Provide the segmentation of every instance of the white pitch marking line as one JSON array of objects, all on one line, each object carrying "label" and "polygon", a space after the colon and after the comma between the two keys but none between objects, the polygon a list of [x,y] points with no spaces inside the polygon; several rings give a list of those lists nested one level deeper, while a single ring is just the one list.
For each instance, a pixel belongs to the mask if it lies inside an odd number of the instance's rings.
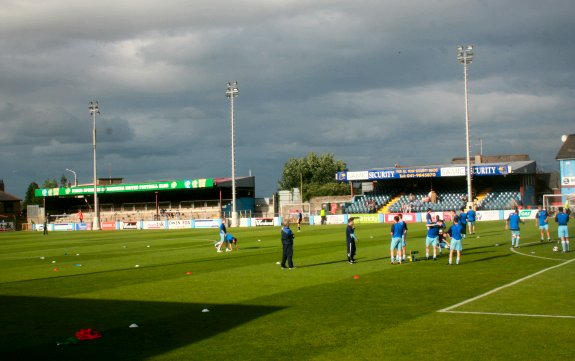
[{"label": "white pitch marking line", "polygon": [[574,259],[569,260],[554,266],[549,267],[514,281],[505,285],[501,286],[479,295],[456,304],[443,309],[436,311],[439,312],[447,312],[453,309],[474,301],[497,292],[508,287],[515,285],[521,282],[531,278],[539,275],[545,272],[565,265],[574,261],[575,261],[575,257]]},{"label": "white pitch marking line", "polygon": [[[520,255],[525,256],[543,259],[558,261],[564,261],[564,259],[549,258],[549,257],[538,256],[527,254],[525,254],[515,250],[512,246],[510,249],[510,250],[515,253]],[[530,243],[523,244],[526,245],[538,244],[541,242],[532,242]]]},{"label": "white pitch marking line", "polygon": [[447,313],[470,314],[486,315],[505,316],[509,316],[530,317],[553,318],[558,318],[575,319],[575,316],[555,315],[528,314],[503,313],[488,312],[470,311],[438,311],[441,312]]}]

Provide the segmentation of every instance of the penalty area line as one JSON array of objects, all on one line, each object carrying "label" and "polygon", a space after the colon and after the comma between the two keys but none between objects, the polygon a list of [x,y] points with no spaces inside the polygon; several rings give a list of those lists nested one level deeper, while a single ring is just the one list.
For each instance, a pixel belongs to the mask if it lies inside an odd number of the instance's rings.
[{"label": "penalty area line", "polygon": [[452,310],[466,304],[490,295],[495,293],[501,290],[515,285],[526,280],[539,275],[550,270],[563,266],[574,261],[575,261],[575,258],[553,266],[549,267],[509,283],[496,288],[474,297],[463,301],[454,305],[448,307],[437,311],[438,312],[453,312],[462,313],[462,311],[450,311]]},{"label": "penalty area line", "polygon": [[[557,261],[564,261],[564,259],[550,258],[551,257],[538,256],[529,254],[521,253],[512,247],[511,246],[510,251],[519,255],[525,256],[542,259]],[[542,244],[539,242],[532,242],[530,243],[523,244],[525,245]]]}]

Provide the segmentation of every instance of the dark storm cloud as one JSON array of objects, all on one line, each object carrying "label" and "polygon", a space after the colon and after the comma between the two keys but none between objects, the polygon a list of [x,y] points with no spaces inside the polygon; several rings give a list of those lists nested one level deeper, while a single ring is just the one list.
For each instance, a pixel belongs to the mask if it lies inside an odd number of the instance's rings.
[{"label": "dark storm cloud", "polygon": [[92,5],[70,0],[27,1],[8,0],[0,14],[0,177],[5,179],[9,192],[22,196],[29,182],[61,177],[67,167],[78,172],[80,182],[91,181],[91,122],[87,102],[98,99],[102,113],[98,117],[98,163],[100,176],[117,176],[132,181],[230,176],[229,104],[224,93],[226,81],[239,80],[240,93],[236,101],[237,174],[244,175],[251,171],[257,178],[258,196],[269,196],[275,188],[283,165],[289,157],[300,157],[310,152],[332,152],[354,171],[399,164],[445,163],[465,153],[463,69],[454,56],[457,44],[475,44],[475,59],[469,68],[471,136],[474,151],[479,151],[478,138],[482,137],[485,154],[528,153],[546,170],[556,169],[554,158],[561,134],[573,132],[575,85],[572,6],[571,1],[428,1],[415,4],[402,1],[305,1],[301,0],[245,1],[103,1]]}]

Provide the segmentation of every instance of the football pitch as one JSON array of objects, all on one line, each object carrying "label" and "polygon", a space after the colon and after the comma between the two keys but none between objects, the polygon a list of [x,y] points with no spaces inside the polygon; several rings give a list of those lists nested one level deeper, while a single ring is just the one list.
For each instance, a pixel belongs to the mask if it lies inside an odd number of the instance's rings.
[{"label": "football pitch", "polygon": [[[556,243],[556,225],[550,226],[555,241],[542,243],[533,220],[522,226],[521,248],[510,250],[510,232],[505,230],[503,222],[478,222],[476,234],[464,239],[461,265],[448,266],[446,251],[435,261],[420,261],[391,266],[389,258],[389,224],[356,224],[358,264],[346,263],[345,225],[307,226],[295,233],[294,260],[297,269],[280,269],[281,248],[279,227],[243,228],[229,230],[238,239],[239,251],[216,253],[213,243],[219,238],[218,230],[55,232],[43,237],[41,232],[0,233],[0,360],[407,360],[575,360],[575,252],[564,254],[552,251]],[[424,259],[425,225],[409,224],[408,247]],[[85,327],[101,331],[104,337],[68,345],[57,345]],[[568,232],[575,235],[573,221]]]}]

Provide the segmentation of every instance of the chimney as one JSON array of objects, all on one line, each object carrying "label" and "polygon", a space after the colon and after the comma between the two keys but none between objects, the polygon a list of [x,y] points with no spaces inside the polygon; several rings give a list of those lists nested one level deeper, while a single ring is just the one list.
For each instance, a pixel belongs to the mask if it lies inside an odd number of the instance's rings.
[{"label": "chimney", "polygon": [[478,154],[476,154],[475,157],[475,164],[481,164],[482,162],[482,155]]},{"label": "chimney", "polygon": [[4,192],[5,191],[5,187],[3,179],[0,179],[0,191]]}]

